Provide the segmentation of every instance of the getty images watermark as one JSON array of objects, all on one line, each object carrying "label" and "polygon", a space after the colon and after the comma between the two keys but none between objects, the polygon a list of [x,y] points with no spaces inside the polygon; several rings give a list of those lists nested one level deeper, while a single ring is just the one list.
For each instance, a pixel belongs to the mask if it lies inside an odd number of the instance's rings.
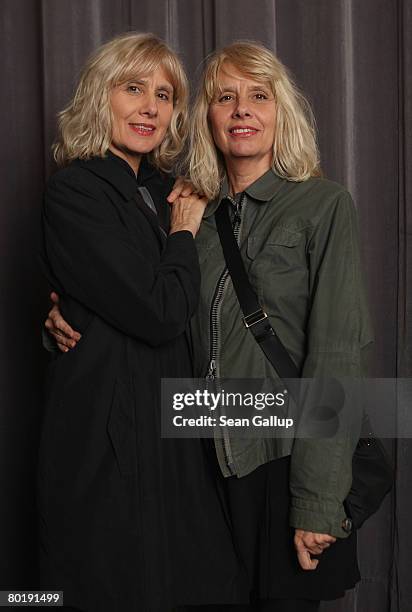
[{"label": "getty images watermark", "polygon": [[[206,409],[213,414],[200,414],[196,416],[185,416],[178,414],[172,416],[173,427],[200,427],[213,428],[218,426],[225,427],[245,428],[254,427],[280,427],[288,429],[292,427],[294,422],[293,418],[271,414],[264,416],[260,414],[255,414],[251,416],[239,416],[242,408],[252,408],[257,411],[265,411],[269,408],[285,408],[288,400],[288,394],[287,390],[275,393],[269,392],[228,392],[223,389],[216,391],[211,391],[207,389],[197,389],[193,392],[176,392],[172,394],[172,406],[174,411],[182,411],[194,408],[200,411]],[[237,416],[233,413],[233,409],[238,410]],[[226,413],[229,408],[231,413]],[[222,409],[226,410],[224,415]]]},{"label": "getty images watermark", "polygon": [[212,384],[203,379],[162,379],[161,408],[161,437],[185,438],[212,437],[223,435],[242,438],[279,437],[292,438],[297,437],[322,438],[348,434],[351,429],[358,436],[361,427],[362,416],[366,411],[373,426],[370,436],[385,438],[412,438],[412,379],[354,379],[319,378],[294,380],[256,379],[221,379]]}]

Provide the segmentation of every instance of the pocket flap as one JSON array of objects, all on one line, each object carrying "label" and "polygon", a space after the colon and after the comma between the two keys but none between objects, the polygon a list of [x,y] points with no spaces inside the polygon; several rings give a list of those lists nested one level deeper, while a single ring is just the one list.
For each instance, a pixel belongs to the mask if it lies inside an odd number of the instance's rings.
[{"label": "pocket flap", "polygon": [[266,241],[262,236],[254,235],[248,237],[247,251],[250,258],[254,259],[263,249],[273,246],[274,247],[278,246],[291,248],[299,244],[302,237],[301,233],[280,226],[273,229],[269,237]]}]

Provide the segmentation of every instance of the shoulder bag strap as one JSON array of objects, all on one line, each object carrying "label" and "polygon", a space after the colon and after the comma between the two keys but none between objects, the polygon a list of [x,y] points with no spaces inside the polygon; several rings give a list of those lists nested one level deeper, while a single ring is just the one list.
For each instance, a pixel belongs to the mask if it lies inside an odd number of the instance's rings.
[{"label": "shoulder bag strap", "polygon": [[[225,259],[243,315],[243,322],[253,335],[265,355],[282,380],[299,378],[299,372],[291,357],[274,330],[267,315],[261,307],[247,275],[233,230],[229,215],[229,208],[230,200],[225,198],[220,204],[215,214],[217,228]],[[298,382],[289,381],[289,390],[295,400],[298,396]]]}]

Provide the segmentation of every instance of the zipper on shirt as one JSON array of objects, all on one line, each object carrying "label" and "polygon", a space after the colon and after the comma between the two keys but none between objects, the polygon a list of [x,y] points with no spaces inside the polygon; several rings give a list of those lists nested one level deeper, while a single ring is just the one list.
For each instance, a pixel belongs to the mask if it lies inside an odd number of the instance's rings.
[{"label": "zipper on shirt", "polygon": [[[206,379],[209,383],[215,380],[218,372],[219,347],[220,331],[220,316],[221,308],[225,292],[228,284],[229,272],[227,268],[225,268],[219,278],[217,283],[212,301],[210,312],[210,359]],[[242,193],[238,202],[229,197],[235,208],[235,212],[232,224],[233,232],[237,242],[239,244],[241,226],[242,222],[242,210],[246,201],[246,194]],[[226,430],[223,430],[223,440],[225,460],[230,473],[234,473],[231,467],[233,464],[233,456],[231,451],[229,435]]]}]

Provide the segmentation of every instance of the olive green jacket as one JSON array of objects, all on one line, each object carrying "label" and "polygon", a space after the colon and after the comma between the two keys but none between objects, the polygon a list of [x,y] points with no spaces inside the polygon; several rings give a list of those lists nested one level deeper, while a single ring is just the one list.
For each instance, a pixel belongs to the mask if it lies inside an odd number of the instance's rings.
[{"label": "olive green jacket", "polygon": [[[239,239],[241,254],[254,289],[276,332],[305,378],[321,376],[358,377],[362,374],[362,350],[373,340],[361,280],[358,234],[356,213],[350,194],[338,184],[321,178],[312,178],[303,182],[292,182],[280,178],[270,169],[246,190],[246,200],[242,210]],[[291,501],[290,525],[295,527],[345,538],[342,522],[345,517],[343,502],[351,486],[351,463],[356,437],[347,435],[326,439],[296,439],[276,438],[242,439],[229,437],[229,454],[222,438],[215,439],[218,460],[223,474],[243,477],[267,461],[291,454],[291,472],[290,479]],[[250,332],[243,324],[240,307],[229,277],[222,294],[217,317],[218,347],[215,373],[218,378],[277,378],[276,374]],[[205,377],[210,366],[211,344],[211,308],[218,280],[226,267],[215,224],[214,212],[228,192],[228,184],[225,180],[218,199],[210,203],[206,210],[201,228],[196,240],[201,268],[201,290],[200,305],[191,323],[195,376]]]}]

